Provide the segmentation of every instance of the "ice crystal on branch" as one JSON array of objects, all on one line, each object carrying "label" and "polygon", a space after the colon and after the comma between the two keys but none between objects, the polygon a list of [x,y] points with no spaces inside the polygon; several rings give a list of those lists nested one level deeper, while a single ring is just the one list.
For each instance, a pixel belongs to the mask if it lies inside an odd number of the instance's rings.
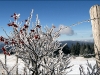
[{"label": "ice crystal on branch", "polygon": [[[14,13],[14,15],[10,16],[14,18],[14,19],[15,20],[7,25],[13,28],[12,37],[7,37],[10,39],[8,40],[7,40],[5,44],[8,46],[6,47],[10,47],[12,48],[8,51],[13,51],[17,53],[17,55],[16,56],[22,59],[25,63],[25,64],[29,70],[33,72],[32,75],[62,75],[66,74],[66,71],[65,70],[70,67],[72,66],[68,66],[69,64],[69,57],[64,58],[64,55],[62,51],[63,48],[66,44],[65,45],[61,47],[61,44],[55,39],[58,38],[60,35],[60,30],[59,30],[55,32],[54,31],[55,27],[53,24],[51,28],[45,27],[46,32],[44,32],[43,33],[42,28],[40,24],[40,20],[38,19],[38,15],[36,15],[36,23],[34,27],[35,28],[29,29],[29,28],[33,12],[33,9],[30,15],[31,16],[27,18],[29,19],[26,19],[24,24],[22,27],[20,23],[19,25],[18,19],[20,16],[20,14]],[[59,50],[59,56],[55,58],[54,57],[54,52],[56,51]],[[2,37],[0,37],[0,40],[3,41],[4,41],[4,38]],[[5,50],[4,48],[3,50]]]}]

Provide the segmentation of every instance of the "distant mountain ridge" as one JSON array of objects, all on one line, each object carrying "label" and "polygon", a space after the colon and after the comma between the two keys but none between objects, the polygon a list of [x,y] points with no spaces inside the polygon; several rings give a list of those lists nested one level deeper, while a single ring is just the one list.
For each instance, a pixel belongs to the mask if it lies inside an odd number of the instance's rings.
[{"label": "distant mountain ridge", "polygon": [[89,40],[87,41],[77,41],[68,40],[64,41],[60,41],[60,43],[62,43],[62,45],[66,43],[67,43],[67,44],[70,48],[72,44],[76,44],[77,42],[81,44],[83,43],[86,44],[93,44],[94,42]]}]

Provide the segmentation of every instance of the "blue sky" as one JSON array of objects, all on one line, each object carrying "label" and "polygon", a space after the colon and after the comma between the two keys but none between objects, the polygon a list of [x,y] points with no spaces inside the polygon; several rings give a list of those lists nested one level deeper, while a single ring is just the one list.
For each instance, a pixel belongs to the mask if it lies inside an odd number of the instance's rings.
[{"label": "blue sky", "polygon": [[[35,9],[34,10],[32,21],[33,22],[35,23],[36,15],[37,13],[39,16],[39,17],[41,24],[43,27],[47,25],[48,25],[50,28],[53,23],[58,29],[61,25],[66,26],[68,26],[81,21],[90,19],[89,11],[91,7],[92,6],[96,4],[100,4],[100,1],[0,1],[0,27],[2,27],[7,31],[8,35],[11,30],[11,28],[6,25],[9,23],[9,19],[12,20],[14,20],[10,17],[14,12],[22,14],[21,15],[19,21],[21,21],[27,19],[31,11],[31,9]],[[92,23],[89,22],[85,23],[72,27],[66,31],[64,31],[68,33],[66,33],[61,35],[58,40],[80,40],[93,39],[93,37],[91,37],[92,31],[91,24]],[[0,29],[0,35],[5,36],[6,36],[2,29]],[[68,34],[72,33],[71,34],[73,35],[66,35]]]}]

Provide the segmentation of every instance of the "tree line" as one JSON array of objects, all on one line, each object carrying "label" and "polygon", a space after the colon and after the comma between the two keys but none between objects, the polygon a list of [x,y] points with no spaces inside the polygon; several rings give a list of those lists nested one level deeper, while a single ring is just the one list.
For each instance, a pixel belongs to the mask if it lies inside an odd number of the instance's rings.
[{"label": "tree line", "polygon": [[[82,43],[81,45],[78,41],[76,44],[71,43],[73,44],[69,47],[67,44],[62,50],[64,53],[65,54],[69,54],[73,55],[78,56],[90,57],[94,57],[95,56],[94,53],[95,53],[94,50],[94,43],[89,44],[87,43],[88,44]],[[59,50],[55,51],[55,54],[59,54],[58,53]]]}]

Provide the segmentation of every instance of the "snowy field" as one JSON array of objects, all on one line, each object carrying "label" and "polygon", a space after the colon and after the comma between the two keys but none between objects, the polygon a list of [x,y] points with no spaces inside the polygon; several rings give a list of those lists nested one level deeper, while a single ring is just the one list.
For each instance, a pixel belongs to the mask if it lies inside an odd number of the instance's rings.
[{"label": "snowy field", "polygon": [[[87,59],[89,62],[90,63],[93,65],[96,63],[94,58],[87,58],[79,57],[75,57],[77,58],[72,58],[71,61],[70,65],[75,65],[72,67],[72,71],[67,74],[68,75],[74,75],[72,74],[77,75],[79,75],[80,74],[79,69],[79,65],[83,65],[86,73],[87,69],[86,71],[87,65],[86,66],[87,63]],[[13,55],[11,56],[7,56],[7,66],[9,67],[8,70],[9,70],[15,65],[16,61],[16,57]],[[23,71],[24,65],[23,63],[25,62],[22,62],[19,58],[19,65],[18,63],[19,73],[22,74],[23,74],[24,69]],[[2,54],[0,54],[0,61],[1,59],[4,64],[4,57],[6,57]],[[2,73],[4,71],[0,63],[0,74],[1,75],[1,71]],[[12,72],[15,73],[16,66]]]}]

